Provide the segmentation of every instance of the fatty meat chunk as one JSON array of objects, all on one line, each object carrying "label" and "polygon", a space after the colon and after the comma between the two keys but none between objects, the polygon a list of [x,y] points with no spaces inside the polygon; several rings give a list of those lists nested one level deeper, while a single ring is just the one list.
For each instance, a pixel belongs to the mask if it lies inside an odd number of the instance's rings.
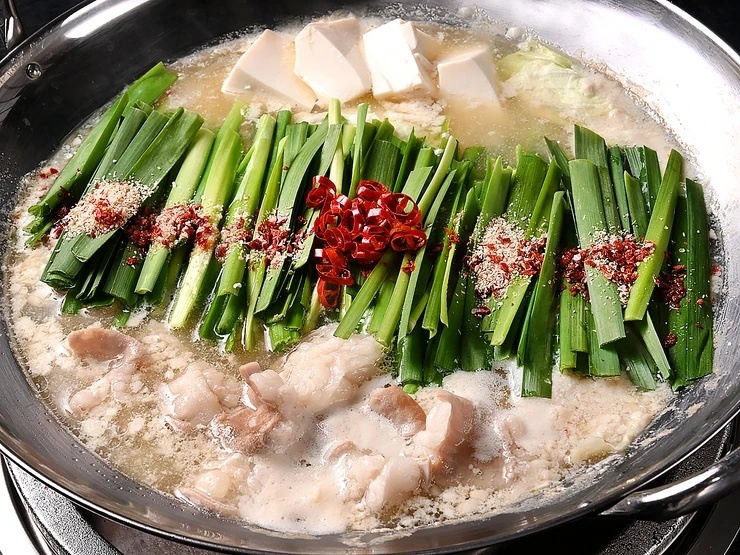
[{"label": "fatty meat chunk", "polygon": [[325,326],[312,335],[309,340],[302,343],[286,359],[280,374],[286,386],[295,391],[295,401],[314,414],[320,413],[333,405],[349,400],[355,395],[360,384],[379,373],[376,363],[381,355],[381,345],[371,336],[354,335],[346,340],[332,336],[335,326]]},{"label": "fatty meat chunk", "polygon": [[137,340],[125,334],[115,330],[95,327],[72,331],[67,338],[70,349],[81,358],[100,362],[107,361],[115,361],[121,363],[139,364],[141,358],[142,346]]},{"label": "fatty meat chunk", "polygon": [[110,381],[106,378],[101,378],[89,386],[75,393],[70,397],[69,404],[69,408],[72,413],[76,415],[80,415],[93,409],[98,406],[107,398],[110,393],[111,387]]},{"label": "fatty meat chunk", "polygon": [[414,444],[422,448],[430,458],[433,472],[450,472],[456,464],[470,447],[475,417],[475,409],[473,403],[469,400],[441,389],[435,392],[436,401],[426,418],[426,429],[418,433],[413,439]]},{"label": "fatty meat chunk", "polygon": [[190,368],[183,374],[168,384],[164,385],[162,391],[164,410],[167,421],[175,428],[183,431],[206,426],[217,415],[222,412],[225,406],[233,409],[241,393],[241,388],[236,381],[215,370]]},{"label": "fatty meat chunk", "polygon": [[220,439],[224,448],[250,455],[260,451],[265,445],[270,433],[281,419],[281,414],[276,407],[263,401],[253,401],[256,407],[244,407],[230,414],[223,413],[215,418],[212,422],[211,429],[214,436]]},{"label": "fatty meat chunk", "polygon": [[243,379],[247,380],[251,375],[261,372],[262,368],[258,362],[249,362],[244,364],[239,367],[239,372]]},{"label": "fatty meat chunk", "polygon": [[395,457],[387,461],[379,475],[370,484],[364,498],[366,506],[373,511],[379,511],[385,506],[396,506],[408,498],[420,485],[423,477],[420,466],[413,458],[403,457]]},{"label": "fatty meat chunk", "polygon": [[368,400],[368,405],[370,409],[388,419],[404,438],[409,438],[425,428],[426,414],[419,404],[399,386],[392,386],[377,389],[372,392]]},{"label": "fatty meat chunk", "polygon": [[276,405],[280,403],[281,399],[281,394],[285,384],[281,376],[272,370],[267,370],[250,375],[247,381],[251,389],[262,401]]},{"label": "fatty meat chunk", "polygon": [[358,448],[351,440],[330,446],[324,458],[326,462],[333,465],[336,482],[338,484],[340,497],[346,500],[359,501],[365,494],[371,482],[379,476],[387,460],[381,454]]},{"label": "fatty meat chunk", "polygon": [[249,461],[243,456],[239,454],[232,454],[224,460],[206,462],[207,469],[194,477],[190,485],[178,487],[174,492],[177,496],[196,505],[213,510],[224,516],[233,517],[239,516],[236,504],[236,497],[239,492],[238,484],[246,480],[250,467]]},{"label": "fatty meat chunk", "polygon": [[69,408],[72,413],[78,415],[89,411],[100,405],[111,395],[118,402],[128,402],[131,398],[131,378],[143,360],[143,347],[137,340],[115,330],[92,327],[70,333],[68,337],[68,345],[77,356],[93,365],[101,365],[101,371],[106,374],[89,386],[73,394],[69,401]]}]

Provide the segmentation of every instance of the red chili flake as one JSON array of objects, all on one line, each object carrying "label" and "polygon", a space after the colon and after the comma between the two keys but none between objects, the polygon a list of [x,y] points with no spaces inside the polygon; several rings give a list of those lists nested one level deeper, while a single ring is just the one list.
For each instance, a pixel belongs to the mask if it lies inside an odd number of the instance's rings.
[{"label": "red chili flake", "polygon": [[70,210],[69,206],[62,204],[57,210],[55,214],[54,219],[55,223],[51,229],[49,234],[51,238],[55,239],[59,237],[63,231],[66,225],[66,217]]},{"label": "red chili flake", "polygon": [[50,167],[49,170],[49,174],[54,175],[55,175],[59,173],[59,170],[58,169],[54,167]]},{"label": "red chili flake", "polygon": [[451,228],[444,228],[444,231],[447,236],[449,243],[452,244],[458,243],[460,242],[460,238],[458,234]]},{"label": "red chili flake", "polygon": [[289,218],[285,215],[274,214],[267,217],[257,228],[254,239],[248,242],[247,246],[264,257],[270,267],[277,267],[286,258],[301,249],[304,239],[304,234],[300,232],[292,235],[288,226]]},{"label": "red chili flake", "polygon": [[701,298],[698,298],[696,302],[698,305],[703,307],[705,304],[705,299]]},{"label": "red chili flake", "polygon": [[471,309],[471,311],[472,315],[477,318],[482,318],[491,313],[491,310],[486,306],[478,306]]},{"label": "red chili flake", "polygon": [[406,273],[412,273],[415,269],[415,263],[414,259],[409,259],[407,263],[401,268],[402,271]]},{"label": "red chili flake", "polygon": [[697,322],[697,323],[694,324],[695,327],[701,329],[703,329],[703,325],[702,324]]},{"label": "red chili flake", "polygon": [[140,258],[137,256],[131,256],[126,259],[125,262],[126,265],[133,266],[137,265],[140,261]]},{"label": "red chili flake", "polygon": [[201,249],[210,251],[213,250],[218,239],[218,229],[208,220],[201,223],[201,224],[197,229],[195,236],[195,244]]},{"label": "red chili flake", "polygon": [[664,345],[667,349],[676,345],[678,340],[676,334],[671,332],[665,338],[663,342]]},{"label": "red chili flake", "polygon": [[249,232],[247,219],[243,217],[238,217],[229,225],[224,227],[220,234],[219,242],[215,249],[214,254],[217,259],[223,263],[234,245],[246,245],[249,237]]},{"label": "red chili flake", "polygon": [[659,295],[668,306],[673,309],[679,309],[681,301],[686,297],[685,278],[685,266],[681,265],[670,266],[669,271],[660,273],[655,280]]},{"label": "red chili flake", "polygon": [[721,272],[721,267],[717,264],[713,264],[711,268],[711,274],[712,276],[716,276],[720,274]]},{"label": "red chili flake", "polygon": [[655,244],[651,242],[640,243],[632,235],[626,234],[607,236],[593,245],[587,251],[584,262],[590,266],[599,269],[608,279],[616,284],[622,301],[626,302],[633,284],[637,277],[637,268],[640,263],[655,252]]},{"label": "red chili flake", "polygon": [[585,265],[600,270],[605,277],[616,284],[622,301],[626,302],[631,288],[637,277],[637,268],[639,264],[654,252],[655,246],[652,242],[641,243],[629,234],[607,236],[587,249],[572,248],[562,252],[559,258],[559,265],[563,276],[568,284],[568,288],[573,295],[582,294],[588,296],[585,271]]},{"label": "red chili flake", "polygon": [[39,172],[39,177],[43,179],[47,178],[48,176],[48,174],[46,172],[42,171]]},{"label": "red chili flake", "polygon": [[152,241],[160,244],[170,249],[179,244],[187,242],[195,235],[197,228],[206,223],[208,219],[201,215],[201,205],[197,204],[193,205],[189,204],[180,204],[163,209],[157,217],[152,232]]},{"label": "red chili flake", "polygon": [[93,205],[93,215],[96,222],[102,229],[111,229],[120,227],[124,223],[124,219],[120,211],[110,204],[110,202],[106,199],[100,199],[97,203]]},{"label": "red chili flake", "polygon": [[493,219],[486,228],[475,250],[467,260],[467,265],[474,274],[475,278],[476,295],[480,298],[494,297],[499,298],[504,295],[513,277],[534,275],[539,273],[542,264],[545,241],[544,237],[528,240],[520,227],[509,222],[504,218],[499,217]]},{"label": "red chili flake", "polygon": [[124,227],[124,231],[129,237],[132,243],[138,247],[143,248],[148,248],[152,241],[154,228],[155,228],[156,215],[150,207],[144,206]]}]

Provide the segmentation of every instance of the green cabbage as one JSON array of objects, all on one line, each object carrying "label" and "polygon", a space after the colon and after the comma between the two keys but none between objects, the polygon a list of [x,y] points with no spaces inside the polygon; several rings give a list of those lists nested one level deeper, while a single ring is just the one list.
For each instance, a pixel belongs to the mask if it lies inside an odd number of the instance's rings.
[{"label": "green cabbage", "polygon": [[570,61],[560,54],[536,42],[531,41],[522,44],[519,51],[503,57],[498,63],[498,75],[502,79],[506,96],[514,97],[526,104],[533,107],[553,108],[566,119],[575,118],[580,119],[608,114],[613,107],[609,99],[599,95],[594,76],[584,74],[582,70],[573,67]]}]

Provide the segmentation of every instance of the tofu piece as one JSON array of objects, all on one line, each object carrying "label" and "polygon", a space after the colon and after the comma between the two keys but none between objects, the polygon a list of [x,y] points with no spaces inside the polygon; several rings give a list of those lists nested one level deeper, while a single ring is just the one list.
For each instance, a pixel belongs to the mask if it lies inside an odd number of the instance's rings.
[{"label": "tofu piece", "polygon": [[433,79],[434,67],[424,53],[431,53],[433,38],[426,34],[423,38],[413,24],[397,19],[367,32],[363,35],[365,56],[371,77],[373,95],[379,99],[388,98],[414,92],[436,95],[436,84]]},{"label": "tofu piece", "polygon": [[354,18],[344,18],[336,21],[313,23],[306,26],[295,38],[295,73],[300,77],[321,97],[327,99],[336,98],[343,102],[351,101],[369,92],[371,87],[370,74],[363,54],[360,40],[361,34],[358,20]]},{"label": "tofu piece", "polygon": [[317,99],[315,92],[294,73],[294,45],[290,39],[270,30],[265,30],[240,58],[222,85],[222,92],[240,94],[252,88],[261,91],[281,95],[290,101],[292,105],[308,110],[312,109],[316,103]]},{"label": "tofu piece", "polygon": [[398,19],[394,21],[400,22],[401,31],[413,52],[419,54],[430,61],[435,61],[442,52],[441,44],[432,36],[418,29],[414,24]]},{"label": "tofu piece", "polygon": [[495,103],[495,105],[500,106],[497,90],[498,81],[492,54],[487,47],[484,46],[465,51],[439,61],[437,65],[440,95],[444,97],[466,97],[474,101]]}]

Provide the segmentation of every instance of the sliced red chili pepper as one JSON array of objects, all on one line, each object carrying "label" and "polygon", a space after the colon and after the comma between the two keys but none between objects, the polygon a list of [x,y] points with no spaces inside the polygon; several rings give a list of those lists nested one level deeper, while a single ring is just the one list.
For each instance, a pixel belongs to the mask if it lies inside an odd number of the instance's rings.
[{"label": "sliced red chili pepper", "polygon": [[388,230],[392,229],[395,218],[392,213],[386,208],[378,206],[368,210],[365,222],[367,225],[380,226],[387,228]]},{"label": "sliced red chili pepper", "polygon": [[393,214],[394,219],[408,225],[417,227],[421,225],[421,216],[420,211],[411,197],[403,193],[384,193],[379,200],[379,204]]},{"label": "sliced red chili pepper", "polygon": [[349,251],[353,242],[353,238],[350,232],[344,227],[338,227],[328,228],[323,231],[323,240],[327,246],[339,249],[343,251]]},{"label": "sliced red chili pepper", "polygon": [[331,201],[328,207],[328,211],[335,213],[343,214],[347,210],[351,208],[352,201],[345,195],[339,194]]},{"label": "sliced red chili pepper", "polygon": [[416,251],[423,247],[426,243],[426,234],[421,230],[404,225],[396,226],[391,232],[390,237],[390,244],[392,249],[401,252]]},{"label": "sliced red chili pepper", "polygon": [[321,278],[328,282],[335,283],[339,285],[352,285],[354,282],[352,275],[348,268],[337,268],[330,264],[317,264],[316,266],[317,272]]},{"label": "sliced red chili pepper", "polygon": [[359,237],[365,223],[365,217],[358,209],[355,208],[345,211],[342,215],[340,226],[347,230],[352,239]]},{"label": "sliced red chili pepper", "polygon": [[360,242],[356,247],[353,254],[353,259],[360,264],[367,265],[376,263],[383,256],[383,251],[376,250],[369,245]]},{"label": "sliced red chili pepper", "polygon": [[328,229],[335,228],[339,226],[341,219],[340,215],[329,212],[322,212],[320,216],[316,220],[314,224],[314,232],[317,238],[324,240],[325,234]]},{"label": "sliced red chili pepper", "polygon": [[324,263],[329,264],[339,269],[347,268],[348,262],[346,257],[339,249],[330,247],[326,247],[322,249],[321,258]]},{"label": "sliced red chili pepper", "polygon": [[361,180],[358,184],[356,194],[357,197],[366,201],[375,202],[379,199],[381,195],[389,191],[385,185],[379,182],[370,180]]},{"label": "sliced red chili pepper", "polygon": [[332,282],[328,282],[320,278],[317,285],[317,292],[321,305],[328,309],[334,309],[338,307],[341,290],[341,286]]},{"label": "sliced red chili pepper", "polygon": [[360,242],[369,246],[375,250],[385,250],[389,243],[391,234],[387,228],[376,225],[374,226],[367,226],[363,229]]},{"label": "sliced red chili pepper", "polygon": [[321,175],[318,175],[313,178],[313,187],[308,193],[306,199],[306,206],[313,208],[323,208],[336,197],[336,186],[331,180],[326,177]]}]

